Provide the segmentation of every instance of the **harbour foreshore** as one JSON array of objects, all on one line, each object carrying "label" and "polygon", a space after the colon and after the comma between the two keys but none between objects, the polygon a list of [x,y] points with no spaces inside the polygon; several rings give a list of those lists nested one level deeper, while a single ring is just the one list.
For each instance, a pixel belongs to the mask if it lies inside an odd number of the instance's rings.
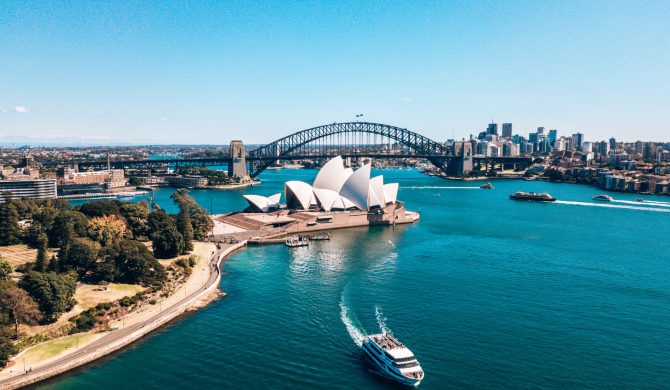
[{"label": "harbour foreshore", "polygon": [[26,372],[17,373],[7,378],[0,380],[0,389],[16,389],[45,380],[101,358],[130,344],[174,319],[184,313],[204,306],[218,287],[221,279],[221,267],[223,260],[235,251],[246,246],[246,240],[235,244],[227,245],[218,244],[218,249],[210,259],[209,264],[209,277],[201,287],[169,307],[165,307],[157,314],[141,322],[122,328],[110,331],[102,337],[85,346],[78,348],[54,361],[35,367]]}]

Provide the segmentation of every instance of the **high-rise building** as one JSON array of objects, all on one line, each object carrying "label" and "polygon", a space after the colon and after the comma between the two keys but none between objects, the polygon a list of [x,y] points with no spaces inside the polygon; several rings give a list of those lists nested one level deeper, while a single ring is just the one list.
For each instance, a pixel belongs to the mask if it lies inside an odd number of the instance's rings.
[{"label": "high-rise building", "polygon": [[553,146],[554,148],[557,137],[557,130],[553,129],[549,131],[549,143],[552,148]]},{"label": "high-rise building", "polygon": [[512,123],[503,123],[502,126],[502,137],[505,139],[511,139],[512,137],[513,128],[512,127]]},{"label": "high-rise building", "polygon": [[538,127],[537,130],[537,134],[540,135],[544,134],[544,132],[545,128],[543,127]]},{"label": "high-rise building", "polygon": [[498,125],[495,123],[491,123],[490,125],[489,123],[487,130],[487,134],[492,135],[497,135],[498,133]]},{"label": "high-rise building", "polygon": [[612,138],[609,139],[609,146],[610,150],[614,151],[616,149],[617,145],[616,139],[612,137]]},{"label": "high-rise building", "polygon": [[528,142],[535,146],[537,144],[538,138],[538,133],[530,133],[529,135]]},{"label": "high-rise building", "polygon": [[584,138],[582,133],[578,132],[572,135],[572,146],[576,148],[577,150],[581,150],[582,144],[584,141],[583,137]]}]

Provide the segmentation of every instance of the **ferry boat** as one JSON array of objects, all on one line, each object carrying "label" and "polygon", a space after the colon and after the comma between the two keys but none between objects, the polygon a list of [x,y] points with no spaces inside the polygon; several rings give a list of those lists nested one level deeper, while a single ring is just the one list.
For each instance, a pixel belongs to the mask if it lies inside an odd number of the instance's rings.
[{"label": "ferry boat", "polygon": [[396,339],[387,333],[375,334],[365,336],[361,348],[369,357],[382,371],[385,375],[394,380],[403,384],[413,386],[418,386],[424,377],[424,373],[419,363],[411,351]]},{"label": "ferry boat", "polygon": [[494,188],[492,184],[487,182],[487,183],[482,184],[480,187],[482,189],[492,189]]},{"label": "ferry boat", "polygon": [[136,196],[133,194],[119,194],[118,196],[117,194],[117,199],[120,200],[129,200],[134,198]]},{"label": "ferry boat", "polygon": [[295,247],[308,246],[309,244],[309,240],[296,236],[292,236],[285,240],[285,245],[289,247]]},{"label": "ferry boat", "polygon": [[610,196],[605,194],[601,194],[592,197],[593,200],[610,202],[614,199]]},{"label": "ferry boat", "polygon": [[540,202],[553,202],[557,200],[548,193],[522,192],[520,191],[510,195],[510,199],[517,200],[537,201]]}]

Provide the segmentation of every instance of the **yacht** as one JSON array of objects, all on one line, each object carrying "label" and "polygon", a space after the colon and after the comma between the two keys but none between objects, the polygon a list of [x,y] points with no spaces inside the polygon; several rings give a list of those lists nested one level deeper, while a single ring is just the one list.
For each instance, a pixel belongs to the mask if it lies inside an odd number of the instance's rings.
[{"label": "yacht", "polygon": [[413,386],[418,386],[424,377],[424,373],[419,363],[411,351],[391,335],[387,333],[368,335],[364,338],[361,348],[378,367],[382,370],[383,374],[396,381],[403,384]]},{"label": "yacht", "polygon": [[479,187],[482,189],[492,189],[494,188],[492,184],[489,182],[483,184]]},{"label": "yacht", "polygon": [[604,201],[610,202],[614,199],[610,196],[605,194],[601,194],[592,197],[593,200]]},{"label": "yacht", "polygon": [[520,191],[510,195],[510,199],[517,200],[537,201],[540,202],[554,202],[556,199],[547,193],[522,192]]}]

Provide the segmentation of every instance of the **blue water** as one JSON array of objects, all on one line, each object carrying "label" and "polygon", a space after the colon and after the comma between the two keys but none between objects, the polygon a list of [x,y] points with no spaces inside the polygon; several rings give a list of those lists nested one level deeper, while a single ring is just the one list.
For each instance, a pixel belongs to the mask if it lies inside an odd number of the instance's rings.
[{"label": "blue water", "polygon": [[[425,389],[466,388],[667,388],[670,378],[670,204],[634,203],[635,195],[609,194],[622,202],[602,204],[590,200],[601,191],[589,186],[497,180],[493,190],[478,190],[477,184],[452,182],[425,176],[415,171],[383,170],[386,180],[401,182],[400,196],[409,209],[422,212],[420,223],[394,228],[361,228],[334,232],[332,240],[297,249],[278,246],[251,247],[234,255],[226,262],[221,287],[229,296],[186,316],[119,353],[43,385],[47,388],[119,388],[121,380],[128,388],[251,388],[274,389],[315,388],[387,388],[395,386],[375,374],[360,354],[352,336],[360,332],[377,332],[385,326],[415,352],[426,372]],[[192,191],[199,204],[216,213],[244,207],[243,192],[269,194],[281,191],[283,180],[314,178],[313,170],[284,170],[262,174],[263,185],[236,191]],[[564,203],[543,204],[508,201],[507,196],[517,190],[547,191]],[[156,192],[156,202],[174,212],[167,188]],[[647,197],[649,201],[670,202],[670,197]]]}]

